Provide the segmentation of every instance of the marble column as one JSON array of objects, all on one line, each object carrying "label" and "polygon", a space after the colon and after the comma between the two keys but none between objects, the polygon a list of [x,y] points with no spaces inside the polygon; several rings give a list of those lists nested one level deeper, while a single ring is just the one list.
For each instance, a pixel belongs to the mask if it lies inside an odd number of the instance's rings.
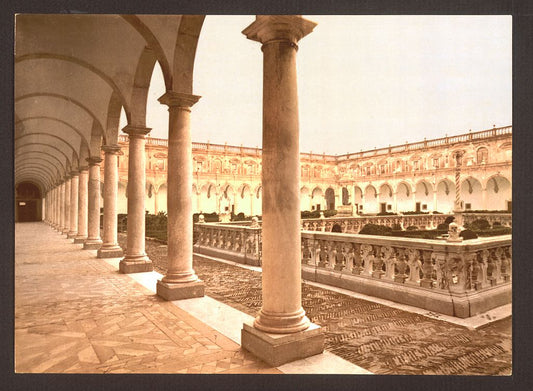
[{"label": "marble column", "polygon": [[159,99],[160,103],[167,105],[169,109],[168,158],[167,183],[168,245],[168,268],[166,274],[157,284],[157,294],[166,300],[176,300],[204,296],[204,283],[199,280],[193,269],[193,256],[192,187],[192,146],[190,126],[190,116],[191,108],[201,97],[187,94],[168,91]]},{"label": "marble column", "polygon": [[102,246],[102,241],[100,237],[100,162],[103,160],[97,156],[87,158],[89,169],[88,192],[88,212],[87,210],[88,222],[87,239],[84,243],[84,249],[98,249]]},{"label": "marble column", "polygon": [[64,202],[65,206],[64,213],[65,214],[64,221],[64,226],[62,232],[63,234],[67,234],[67,237],[70,229],[70,212],[71,182],[71,178],[69,174],[67,177],[66,175],[65,186],[65,197]]},{"label": "marble column", "polygon": [[53,209],[52,224],[52,228],[56,229],[56,228],[58,224],[58,186],[56,185],[53,190]]},{"label": "marble column", "polygon": [[323,352],[324,336],[319,326],[310,323],[301,304],[301,249],[300,216],[300,169],[298,108],[296,62],[297,42],[312,31],[316,24],[299,16],[281,15],[259,15],[253,23],[243,31],[247,38],[262,43],[263,59],[263,117],[262,198],[262,307],[253,324],[245,323],[242,330],[242,346],[273,366]]},{"label": "marble column", "polygon": [[83,243],[87,240],[88,222],[88,166],[84,166],[79,168],[80,172],[79,176],[78,193],[78,222],[77,235],[74,240],[74,243]]},{"label": "marble column", "polygon": [[455,218],[454,222],[462,229],[463,225],[463,211],[461,199],[461,186],[460,179],[461,175],[462,159],[464,152],[459,150],[455,155],[456,164],[455,173],[455,192],[454,209],[453,213]]},{"label": "marble column", "polygon": [[120,151],[120,145],[106,145],[101,148],[105,152],[104,171],[104,206],[103,227],[103,243],[97,253],[97,258],[115,258],[123,256],[123,252],[117,241],[117,204],[118,182],[118,154]]},{"label": "marble column", "polygon": [[56,187],[55,208],[55,224],[54,228],[57,230],[61,229],[60,228],[61,220],[61,183],[59,182]]},{"label": "marble column", "polygon": [[78,218],[78,199],[79,177],[79,171],[73,171],[69,174],[71,174],[70,199],[70,203],[69,230],[67,237],[71,239],[75,238],[77,234]]},{"label": "marble column", "polygon": [[145,253],[145,188],[146,184],[145,161],[145,135],[152,129],[141,127],[136,127],[128,125],[122,130],[129,135],[128,183],[127,206],[127,245],[125,257],[120,261],[119,268],[120,272],[125,273],[145,272],[153,270],[152,262]]},{"label": "marble column", "polygon": [[59,219],[60,217],[59,225],[57,230],[61,233],[62,233],[64,228],[65,228],[65,184],[64,180],[63,180],[60,185],[60,199],[59,203],[60,213]]}]

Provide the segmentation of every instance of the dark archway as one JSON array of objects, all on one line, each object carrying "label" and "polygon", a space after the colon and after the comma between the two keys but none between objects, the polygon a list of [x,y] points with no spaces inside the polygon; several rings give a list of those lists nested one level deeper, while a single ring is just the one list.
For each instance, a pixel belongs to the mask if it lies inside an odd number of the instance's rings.
[{"label": "dark archway", "polygon": [[327,208],[329,210],[334,210],[335,208],[335,194],[333,189],[332,188],[328,188],[326,191],[325,196]]},{"label": "dark archway", "polygon": [[42,221],[42,198],[40,189],[32,183],[28,182],[22,182],[16,186],[16,196],[15,221],[17,222]]}]

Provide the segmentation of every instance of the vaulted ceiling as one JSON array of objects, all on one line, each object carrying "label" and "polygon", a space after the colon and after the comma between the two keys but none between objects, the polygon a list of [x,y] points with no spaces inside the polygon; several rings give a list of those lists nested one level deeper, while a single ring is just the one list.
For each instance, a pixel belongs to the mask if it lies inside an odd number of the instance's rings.
[{"label": "vaulted ceiling", "polygon": [[167,90],[192,94],[193,68],[196,48],[204,16],[187,15],[61,15],[22,14],[16,16],[15,25],[15,183],[32,182],[45,192],[73,170],[87,165],[86,158],[100,155],[100,146],[117,143],[120,113],[123,107],[129,126],[146,127],[146,102],[151,75],[156,62],[160,64]]}]

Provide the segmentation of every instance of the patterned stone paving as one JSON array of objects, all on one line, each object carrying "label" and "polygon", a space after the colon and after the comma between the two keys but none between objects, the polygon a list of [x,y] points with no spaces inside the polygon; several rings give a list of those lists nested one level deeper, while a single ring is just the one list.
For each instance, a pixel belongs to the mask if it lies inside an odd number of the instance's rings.
[{"label": "patterned stone paving", "polygon": [[[302,284],[303,307],[312,321],[324,327],[326,334],[326,349],[339,356],[361,367],[378,374],[432,374],[455,375],[510,375],[512,371],[511,318],[504,319],[477,330],[472,330],[446,322],[426,317],[309,285]],[[224,263],[207,260],[194,260],[194,267],[197,273],[206,284],[206,294],[254,317],[261,306],[261,280],[260,273]],[[164,274],[166,267],[166,246],[148,239],[146,243],[147,252],[154,263],[155,269]],[[120,244],[125,246],[123,235]]]},{"label": "patterned stone paving", "polygon": [[281,373],[240,348],[240,346],[169,302],[161,300],[150,291],[137,284],[129,276],[120,274],[105,262],[94,258],[94,251],[81,251],[81,245],[75,245],[42,223],[16,224],[15,242],[15,372],[20,373],[237,373]]}]

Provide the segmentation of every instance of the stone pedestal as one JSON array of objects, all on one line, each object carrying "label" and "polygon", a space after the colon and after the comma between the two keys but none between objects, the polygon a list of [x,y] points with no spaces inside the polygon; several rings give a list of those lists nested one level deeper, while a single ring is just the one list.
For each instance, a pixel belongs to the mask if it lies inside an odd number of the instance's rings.
[{"label": "stone pedestal", "polygon": [[145,190],[146,182],[145,159],[145,135],[151,130],[148,128],[140,127],[136,127],[128,125],[122,130],[129,135],[128,181],[127,220],[127,246],[125,257],[120,261],[119,268],[120,272],[125,273],[147,272],[153,270],[153,266],[152,262],[145,253]]},{"label": "stone pedestal", "polygon": [[121,148],[117,145],[107,145],[102,147],[105,153],[104,172],[104,205],[103,228],[103,243],[97,253],[97,258],[117,258],[123,256],[123,252],[117,241],[117,211],[116,204],[118,188],[118,171],[117,156]]},{"label": "stone pedestal", "polygon": [[100,237],[100,163],[102,159],[99,157],[91,157],[87,159],[89,166],[88,200],[88,224],[87,239],[84,243],[84,249],[96,250],[100,248],[102,244],[102,241]]},{"label": "stone pedestal", "polygon": [[316,24],[299,16],[279,15],[259,15],[253,23],[243,31],[247,38],[262,43],[263,59],[263,108],[262,203],[262,307],[253,325],[243,325],[242,346],[266,361],[276,365],[320,353],[323,348],[323,338],[319,328],[313,330],[301,304],[301,277],[300,182],[301,170],[299,148],[299,129],[296,66],[297,42],[312,31]]},{"label": "stone pedestal", "polygon": [[168,164],[167,185],[168,235],[168,268],[165,276],[157,283],[157,294],[167,300],[175,300],[196,297],[204,296],[204,284],[198,278],[193,269],[193,238],[192,207],[192,145],[190,127],[190,116],[191,108],[201,97],[193,95],[168,91],[158,100],[169,107]]},{"label": "stone pedestal", "polygon": [[80,171],[78,185],[78,223],[77,234],[74,240],[74,243],[84,243],[87,238],[87,228],[88,220],[87,216],[88,210],[88,166],[80,167]]},{"label": "stone pedestal", "polygon": [[204,282],[198,279],[196,281],[188,283],[167,283],[160,280],[157,283],[157,295],[162,298],[168,301],[187,299],[190,298],[203,297],[205,293],[205,286]]},{"label": "stone pedestal", "polygon": [[320,327],[315,324],[311,323],[307,329],[296,333],[282,334],[267,333],[259,330],[248,323],[244,323],[241,333],[241,343],[246,349],[270,365],[275,367],[300,359],[322,353],[324,349],[324,345],[325,337]]}]

